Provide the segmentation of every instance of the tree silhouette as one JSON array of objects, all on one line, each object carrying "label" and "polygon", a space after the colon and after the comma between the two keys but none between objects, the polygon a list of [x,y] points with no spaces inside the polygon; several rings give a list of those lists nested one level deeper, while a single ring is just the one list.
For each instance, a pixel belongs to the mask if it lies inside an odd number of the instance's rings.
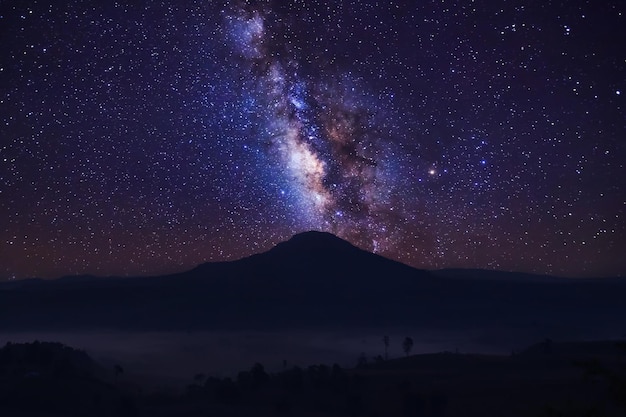
[{"label": "tree silhouette", "polygon": [[389,340],[389,336],[385,335],[383,338],[383,340],[385,347],[385,360],[388,360],[388,354]]},{"label": "tree silhouette", "polygon": [[[624,411],[626,411],[626,367],[623,362],[624,356],[619,357],[621,367],[614,366],[610,366],[594,361],[584,360],[586,361],[575,361],[575,366],[585,369],[585,378],[599,377],[605,380],[608,386],[609,393],[616,405]],[[618,342],[615,346],[626,354],[626,342]]]},{"label": "tree silhouette", "polygon": [[552,347],[553,343],[552,339],[548,338],[546,338],[542,344],[544,354],[551,354],[552,352]]},{"label": "tree silhouette", "polygon": [[124,373],[124,371],[122,367],[118,364],[116,364],[114,368],[114,372],[115,382],[117,382],[119,376]]},{"label": "tree silhouette", "polygon": [[253,384],[257,387],[265,383],[269,380],[269,376],[265,370],[263,365],[259,363],[255,363],[250,372],[253,380]]},{"label": "tree silhouette", "polygon": [[404,340],[403,343],[403,350],[405,353],[407,357],[411,351],[413,347],[414,343],[412,338],[407,336]]},{"label": "tree silhouette", "polygon": [[360,368],[367,366],[367,358],[364,352],[362,352],[359,356],[357,362],[357,367]]}]

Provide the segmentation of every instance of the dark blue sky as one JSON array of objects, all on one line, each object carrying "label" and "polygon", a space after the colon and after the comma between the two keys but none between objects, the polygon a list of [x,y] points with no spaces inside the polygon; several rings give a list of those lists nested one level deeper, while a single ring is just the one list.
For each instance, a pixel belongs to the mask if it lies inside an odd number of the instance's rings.
[{"label": "dark blue sky", "polygon": [[264,250],[298,232],[311,229],[330,231],[362,247],[421,268],[474,267],[580,276],[620,274],[626,270],[625,182],[626,138],[626,51],[620,41],[626,38],[626,7],[623,2],[484,1],[364,2],[334,1],[178,2],[7,2],[0,4],[0,278],[53,277],[68,274],[157,274],[190,268],[203,261],[233,259]]}]

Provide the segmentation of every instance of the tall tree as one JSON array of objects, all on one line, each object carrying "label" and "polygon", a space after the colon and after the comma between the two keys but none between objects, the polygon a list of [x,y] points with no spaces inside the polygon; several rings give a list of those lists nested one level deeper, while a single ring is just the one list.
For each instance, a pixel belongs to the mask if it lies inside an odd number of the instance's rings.
[{"label": "tall tree", "polygon": [[403,343],[403,350],[405,353],[407,357],[411,351],[413,347],[414,343],[412,338],[407,336],[404,340]]},{"label": "tall tree", "polygon": [[383,340],[385,347],[385,360],[388,360],[388,354],[389,340],[389,336],[385,335],[383,338]]}]

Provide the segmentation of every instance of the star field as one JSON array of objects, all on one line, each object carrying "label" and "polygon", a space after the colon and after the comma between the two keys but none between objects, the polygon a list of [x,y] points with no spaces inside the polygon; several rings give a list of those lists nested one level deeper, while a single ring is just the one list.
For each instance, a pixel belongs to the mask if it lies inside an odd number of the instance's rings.
[{"label": "star field", "polygon": [[626,48],[626,7],[623,2],[477,1],[255,1],[100,2],[90,1],[0,3],[0,279],[51,277],[81,273],[101,275],[160,274],[188,269],[202,262],[235,259],[265,250],[299,232],[313,229],[333,232],[361,247],[420,268],[482,268],[580,276],[619,275],[626,271],[626,169]]}]

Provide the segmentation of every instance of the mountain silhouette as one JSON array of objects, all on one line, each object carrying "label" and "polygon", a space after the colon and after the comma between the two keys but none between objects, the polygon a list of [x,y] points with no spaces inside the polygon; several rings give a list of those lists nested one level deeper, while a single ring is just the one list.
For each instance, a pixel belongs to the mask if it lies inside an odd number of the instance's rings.
[{"label": "mountain silhouette", "polygon": [[[255,295],[259,296],[271,290],[273,295],[288,291],[305,292],[329,298],[341,294],[367,290],[380,291],[381,278],[391,274],[392,279],[387,282],[388,288],[414,279],[416,275],[431,277],[429,273],[363,250],[329,233],[312,231],[295,235],[287,241],[279,243],[269,251],[228,263],[210,263],[198,266],[190,275],[195,275],[197,282],[212,279],[214,283],[222,283],[227,286],[238,285],[243,293],[253,290]],[[188,279],[184,273],[181,278]]]},{"label": "mountain silhouette", "polygon": [[539,278],[524,280],[522,275],[503,272],[472,270],[427,271],[416,269],[359,248],[331,234],[322,232],[307,232],[299,234],[267,251],[237,261],[206,263],[186,272],[155,277],[117,278],[70,278],[48,281],[35,280],[21,286],[14,282],[9,285],[0,285],[0,329],[14,330],[39,329],[107,328],[137,330],[169,330],[332,327],[377,327],[400,326],[421,329],[455,329],[496,328],[517,329],[555,337],[561,333],[568,338],[621,335],[626,327],[626,283],[622,280],[578,280]]},{"label": "mountain silhouette", "polygon": [[336,254],[341,253],[347,254],[356,252],[361,250],[347,241],[327,232],[313,231],[310,231],[297,234],[287,241],[278,244],[269,251],[273,253],[282,253],[291,255],[308,254],[314,254],[319,256]]}]

